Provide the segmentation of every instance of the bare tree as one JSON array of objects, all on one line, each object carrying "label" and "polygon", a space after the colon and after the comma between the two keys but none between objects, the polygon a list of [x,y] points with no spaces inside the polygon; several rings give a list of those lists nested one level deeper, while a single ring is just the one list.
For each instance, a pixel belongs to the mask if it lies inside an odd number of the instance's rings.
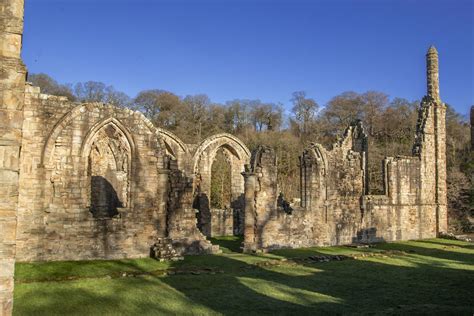
[{"label": "bare tree", "polygon": [[186,96],[183,100],[183,104],[185,108],[186,112],[186,120],[191,123],[190,127],[194,136],[196,137],[196,141],[200,141],[202,137],[202,127],[203,123],[206,118],[206,113],[211,102],[208,96],[203,94],[193,95],[195,96],[190,95]]},{"label": "bare tree", "polygon": [[140,110],[143,111],[146,116],[159,126],[168,127],[166,128],[175,129],[178,125],[179,119],[182,114],[183,110],[182,102],[178,96],[170,92],[156,89],[154,90],[149,90],[141,91],[134,100],[135,107]]},{"label": "bare tree", "polygon": [[316,116],[319,106],[314,99],[306,97],[306,93],[303,91],[298,91],[293,93],[293,97],[291,100],[293,104],[292,112],[293,112],[295,119],[299,126],[300,135],[303,141],[305,141],[309,134],[311,126]]}]

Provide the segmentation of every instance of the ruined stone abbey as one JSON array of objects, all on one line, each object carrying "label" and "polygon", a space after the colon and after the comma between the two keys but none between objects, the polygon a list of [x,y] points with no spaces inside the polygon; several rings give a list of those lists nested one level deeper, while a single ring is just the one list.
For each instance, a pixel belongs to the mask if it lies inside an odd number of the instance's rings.
[{"label": "ruined stone abbey", "polygon": [[[1,0],[0,8],[0,313],[9,314],[12,306],[14,261],[35,261],[135,258],[153,255],[161,256],[160,245],[169,245],[179,254],[217,253],[220,249],[205,238],[214,235],[244,235],[243,250],[249,252],[263,251],[285,247],[302,247],[429,238],[447,230],[445,135],[445,106],[440,99],[438,79],[438,53],[432,46],[427,53],[427,93],[420,106],[416,138],[412,156],[387,157],[383,163],[384,195],[369,195],[367,168],[368,141],[363,127],[358,121],[347,128],[343,138],[328,149],[316,144],[310,144],[300,157],[301,195],[300,204],[294,206],[279,197],[276,156],[271,148],[261,147],[251,154],[243,142],[228,133],[215,135],[197,144],[186,144],[170,132],[152,124],[142,113],[106,104],[69,102],[67,98],[42,94],[40,89],[25,82],[26,69],[20,57],[23,27],[23,0]],[[218,150],[223,150],[231,167],[232,203],[230,209],[219,210],[210,209],[209,202],[212,164]]]}]

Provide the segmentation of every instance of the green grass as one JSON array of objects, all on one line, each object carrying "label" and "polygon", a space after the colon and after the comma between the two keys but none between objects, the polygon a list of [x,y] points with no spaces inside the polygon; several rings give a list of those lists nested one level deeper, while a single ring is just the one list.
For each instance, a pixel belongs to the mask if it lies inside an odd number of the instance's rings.
[{"label": "green grass", "polygon": [[[263,314],[291,315],[300,314],[374,314],[379,315],[434,314],[473,315],[474,308],[474,244],[441,239],[380,244],[373,248],[362,249],[343,247],[313,248],[282,250],[259,256],[239,253],[241,240],[231,237],[222,237],[211,240],[223,248],[223,255],[190,256],[179,262],[159,262],[152,259],[35,263],[17,263],[16,274],[14,315],[113,315],[210,314],[240,315]],[[309,256],[322,254],[354,256],[358,259],[315,263],[303,260]]]}]

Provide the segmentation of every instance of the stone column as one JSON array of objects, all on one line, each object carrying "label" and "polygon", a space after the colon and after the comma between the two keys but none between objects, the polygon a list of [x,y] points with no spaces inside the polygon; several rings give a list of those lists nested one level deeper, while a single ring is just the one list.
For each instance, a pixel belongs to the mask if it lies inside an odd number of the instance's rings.
[{"label": "stone column", "polygon": [[23,28],[23,15],[24,5],[23,0],[1,0],[0,5],[0,315],[11,315],[13,304],[13,282],[15,258],[16,223],[19,180],[19,161],[22,138],[23,110],[26,70],[20,58]]},{"label": "stone column", "polygon": [[161,225],[157,229],[161,237],[166,235],[168,223],[167,219],[168,215],[167,212],[167,208],[169,189],[169,177],[170,169],[160,168],[158,169],[159,179],[158,177],[159,185],[159,199],[158,214],[159,212],[158,218],[163,218],[165,215],[165,221],[158,223]]},{"label": "stone column", "polygon": [[244,196],[245,200],[244,219],[244,233],[243,252],[251,252],[256,250],[255,243],[256,234],[255,229],[255,218],[256,214],[255,205],[256,174],[250,171],[248,166],[246,166],[246,171],[241,174],[244,176]]},{"label": "stone column", "polygon": [[434,121],[435,161],[435,190],[437,225],[437,233],[446,233],[448,229],[447,206],[446,159],[446,105],[440,100],[439,85],[439,70],[438,53],[435,47],[431,46],[426,55],[427,79],[427,94],[433,105]]},{"label": "stone column", "polygon": [[435,165],[436,169],[436,197],[437,211],[438,233],[447,233],[448,231],[447,197],[447,171],[446,148],[446,106],[440,101],[435,104],[434,110],[435,118],[435,134],[436,156],[436,160]]},{"label": "stone column", "polygon": [[426,55],[427,71],[427,92],[428,96],[432,97],[436,101],[440,101],[439,84],[439,72],[438,57],[438,53],[435,47],[431,46],[428,51]]}]

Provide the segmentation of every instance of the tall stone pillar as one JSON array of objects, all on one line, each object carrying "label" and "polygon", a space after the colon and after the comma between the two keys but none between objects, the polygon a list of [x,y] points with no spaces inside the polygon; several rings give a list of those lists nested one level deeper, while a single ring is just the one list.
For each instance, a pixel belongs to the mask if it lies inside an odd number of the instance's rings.
[{"label": "tall stone pillar", "polygon": [[244,183],[245,189],[244,197],[245,201],[244,218],[244,233],[243,252],[252,252],[256,250],[256,246],[255,243],[256,239],[255,224],[256,226],[255,219],[256,214],[255,205],[256,173],[250,171],[250,166],[246,165],[246,171],[241,174],[244,176]]},{"label": "tall stone pillar", "polygon": [[426,55],[427,77],[427,95],[431,97],[435,101],[440,102],[439,83],[439,72],[438,53],[435,47],[431,46],[428,51]]},{"label": "tall stone pillar", "polygon": [[0,315],[8,315],[12,314],[13,300],[13,283],[15,256],[16,224],[19,180],[19,161],[22,138],[23,110],[26,70],[20,58],[22,42],[24,6],[23,0],[1,0],[0,5]]},{"label": "tall stone pillar", "polygon": [[[165,168],[158,168],[159,179],[159,183],[160,194],[159,199],[158,214],[159,212],[158,218],[162,218],[165,214],[167,218],[167,209],[169,189],[169,176],[170,170]],[[160,236],[165,236],[167,231],[167,220],[163,221],[157,228],[159,232]]]},{"label": "tall stone pillar", "polygon": [[437,222],[437,233],[446,233],[448,229],[447,204],[446,161],[446,105],[440,100],[439,85],[439,76],[438,53],[435,47],[431,46],[428,51],[426,56],[427,72],[427,94],[433,106],[434,120],[435,164],[435,183],[436,187],[435,190]]}]

